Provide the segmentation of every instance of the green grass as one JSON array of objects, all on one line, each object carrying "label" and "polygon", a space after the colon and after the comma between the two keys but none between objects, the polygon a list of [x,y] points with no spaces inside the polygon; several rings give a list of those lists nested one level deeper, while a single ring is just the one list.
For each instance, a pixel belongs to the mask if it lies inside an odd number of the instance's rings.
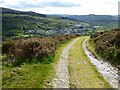
[{"label": "green grass", "polygon": [[17,36],[13,36],[13,38],[17,37],[16,38],[24,37],[35,36],[32,34],[28,34],[18,33]]},{"label": "green grass", "polygon": [[82,44],[85,39],[89,37],[80,37],[80,38],[73,46],[70,50],[69,53],[69,66],[70,76],[70,80],[71,84],[70,84],[72,88],[111,88],[110,86],[95,68],[91,63],[89,60],[89,59],[86,55],[82,47]]},{"label": "green grass", "polygon": [[11,67],[3,66],[2,69],[3,70],[2,75],[2,87],[5,88],[50,88],[52,87],[52,83],[51,83],[53,78],[54,78],[55,75],[54,64],[55,66],[60,57],[61,53],[63,50],[73,39],[70,39],[72,40],[68,40],[66,43],[62,43],[57,49],[53,62],[48,64],[44,63],[35,62],[27,63],[23,63],[21,66],[17,67]]},{"label": "green grass", "polygon": [[3,88],[40,88],[51,87],[50,81],[51,81],[54,74],[54,70],[53,69],[52,64],[48,64],[36,63],[32,63],[30,64],[26,64],[19,66],[21,67],[10,68],[6,68],[2,67],[4,68],[3,71],[3,78],[2,76],[3,80]]},{"label": "green grass", "polygon": [[93,41],[91,40],[89,39],[91,38],[89,38],[86,44],[88,48],[92,51],[97,58],[100,58],[96,51],[95,50],[95,45]]}]

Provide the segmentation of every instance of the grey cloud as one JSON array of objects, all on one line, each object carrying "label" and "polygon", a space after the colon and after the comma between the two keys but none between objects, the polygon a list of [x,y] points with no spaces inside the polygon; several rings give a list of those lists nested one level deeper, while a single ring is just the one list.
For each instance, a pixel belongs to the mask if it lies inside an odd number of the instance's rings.
[{"label": "grey cloud", "polygon": [[73,3],[61,2],[43,2],[34,4],[29,2],[20,2],[15,5],[10,5],[10,4],[7,6],[14,8],[31,8],[44,7],[50,6],[53,7],[78,7],[82,5]]},{"label": "grey cloud", "polygon": [[79,7],[81,5],[79,4],[70,3],[64,2],[46,2],[42,4],[45,6],[58,7]]}]

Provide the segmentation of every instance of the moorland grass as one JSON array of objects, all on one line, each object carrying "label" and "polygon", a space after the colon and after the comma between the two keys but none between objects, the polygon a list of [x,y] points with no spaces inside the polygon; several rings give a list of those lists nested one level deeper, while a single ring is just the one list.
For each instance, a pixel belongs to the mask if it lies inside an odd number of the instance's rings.
[{"label": "moorland grass", "polygon": [[83,49],[82,44],[86,38],[89,38],[87,37],[80,37],[79,40],[76,41],[76,42],[70,50],[69,53],[69,68],[70,76],[71,88],[109,88],[111,87],[108,83],[100,74],[91,63],[89,60],[89,59],[86,55]]},{"label": "moorland grass", "polygon": [[[2,73],[2,87],[5,88],[48,88],[52,87],[52,83],[51,83],[53,78],[55,75],[54,65],[56,64],[60,57],[62,50],[74,39],[72,39],[60,44],[56,51],[55,55],[53,59],[53,62],[49,63],[41,63],[37,61],[39,60],[31,60],[34,62],[27,63],[23,63],[22,65],[14,67],[10,66],[9,67],[5,66],[2,67],[3,72]],[[46,60],[47,62],[47,57]]]}]

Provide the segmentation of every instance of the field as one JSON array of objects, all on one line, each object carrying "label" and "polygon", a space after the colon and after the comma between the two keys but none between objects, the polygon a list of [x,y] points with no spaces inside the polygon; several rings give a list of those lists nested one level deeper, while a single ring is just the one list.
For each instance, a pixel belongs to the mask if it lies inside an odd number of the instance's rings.
[{"label": "field", "polygon": [[[19,64],[17,61],[16,63],[12,61],[9,61],[9,55],[10,54],[6,53],[8,56],[4,56],[3,63],[4,63],[2,69],[3,70],[2,75],[3,76],[2,79],[2,84],[3,88],[27,88],[25,87],[30,88],[43,88],[52,87],[51,82],[55,74],[54,67],[55,63],[57,62],[64,47],[69,44],[70,40],[71,42],[70,37],[68,40],[65,40],[65,37],[64,38],[65,41],[64,42],[61,38],[61,43],[58,44],[60,45],[57,45],[56,53],[54,55],[54,59],[53,57],[49,57],[49,56],[38,60],[37,58],[28,59],[32,61],[27,61],[29,56],[24,59],[20,59]],[[19,58],[23,58],[22,56],[18,56],[20,57]],[[24,45],[31,45],[27,43],[27,44]],[[74,38],[73,35],[71,38]],[[25,56],[27,55],[24,52]],[[57,39],[58,41],[58,37],[56,37]],[[41,59],[42,61],[42,62],[40,61]],[[35,43],[34,41],[33,43]],[[48,41],[47,43],[49,43]],[[18,58],[17,56],[16,58],[17,58]],[[7,44],[8,46],[8,43]],[[16,59],[17,60],[19,59]]]}]

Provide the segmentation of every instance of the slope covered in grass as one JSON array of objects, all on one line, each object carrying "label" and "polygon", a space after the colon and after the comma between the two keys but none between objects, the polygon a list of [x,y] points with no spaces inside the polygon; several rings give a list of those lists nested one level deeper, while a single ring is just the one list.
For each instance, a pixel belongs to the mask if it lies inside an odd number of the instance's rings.
[{"label": "slope covered in grass", "polygon": [[59,18],[51,17],[43,14],[39,14],[34,12],[25,12],[19,11],[8,9],[3,8],[2,11],[3,15],[2,13],[2,31],[3,39],[7,38],[5,37],[10,37],[8,38],[15,36],[22,36],[27,35],[24,33],[29,32],[30,32],[31,29],[34,33],[32,34],[37,33],[35,34],[39,33],[39,34],[44,32],[48,30],[60,30],[60,29],[69,27],[73,26],[75,22],[71,20],[67,20]]},{"label": "slope covered in grass", "polygon": [[[54,43],[55,43],[52,38],[31,38],[30,40],[30,38],[26,40],[22,40],[21,43],[21,44],[17,41],[11,42],[11,41],[5,44],[4,44],[8,51],[7,53],[5,49],[4,55],[2,71],[2,87],[5,88],[48,88],[52,87],[52,85],[51,83],[53,78],[55,74],[54,67],[55,63],[59,60],[61,52],[62,52],[63,48],[69,44],[72,39],[70,39],[75,37],[68,38],[68,37],[61,36],[59,37],[53,37],[57,39],[54,41],[59,41],[56,46]],[[39,57],[41,57],[41,54],[43,58],[39,58],[39,59],[34,57],[36,57],[34,50],[37,50],[35,49],[39,49],[36,53],[39,53]],[[52,54],[52,55],[54,54],[55,55],[51,58],[49,57],[51,55],[50,52],[52,49],[56,49],[55,50]],[[17,43],[21,45],[20,46],[16,47],[13,48],[11,45],[15,46],[14,45],[16,44],[17,46]],[[16,48],[16,49],[14,53],[9,49],[12,48],[13,50]],[[36,42],[36,39],[40,40],[39,42]],[[20,47],[22,44],[24,47],[22,48]],[[18,55],[15,55],[15,53],[18,54]],[[30,47],[28,48],[24,48],[26,47]],[[34,41],[30,41],[33,40],[34,39]],[[15,61],[13,60],[16,59]],[[44,39],[42,40],[40,39]],[[7,47],[8,45],[8,49]],[[32,54],[32,58],[31,56]],[[27,42],[24,42],[25,41]],[[18,48],[20,49],[17,49]],[[48,55],[49,53],[49,56]]]},{"label": "slope covered in grass", "polygon": [[99,32],[92,35],[89,41],[89,44],[93,46],[95,50],[95,52],[105,60],[109,62],[113,65],[117,67],[119,67],[120,63],[120,29],[115,29],[115,30],[103,32]]}]

